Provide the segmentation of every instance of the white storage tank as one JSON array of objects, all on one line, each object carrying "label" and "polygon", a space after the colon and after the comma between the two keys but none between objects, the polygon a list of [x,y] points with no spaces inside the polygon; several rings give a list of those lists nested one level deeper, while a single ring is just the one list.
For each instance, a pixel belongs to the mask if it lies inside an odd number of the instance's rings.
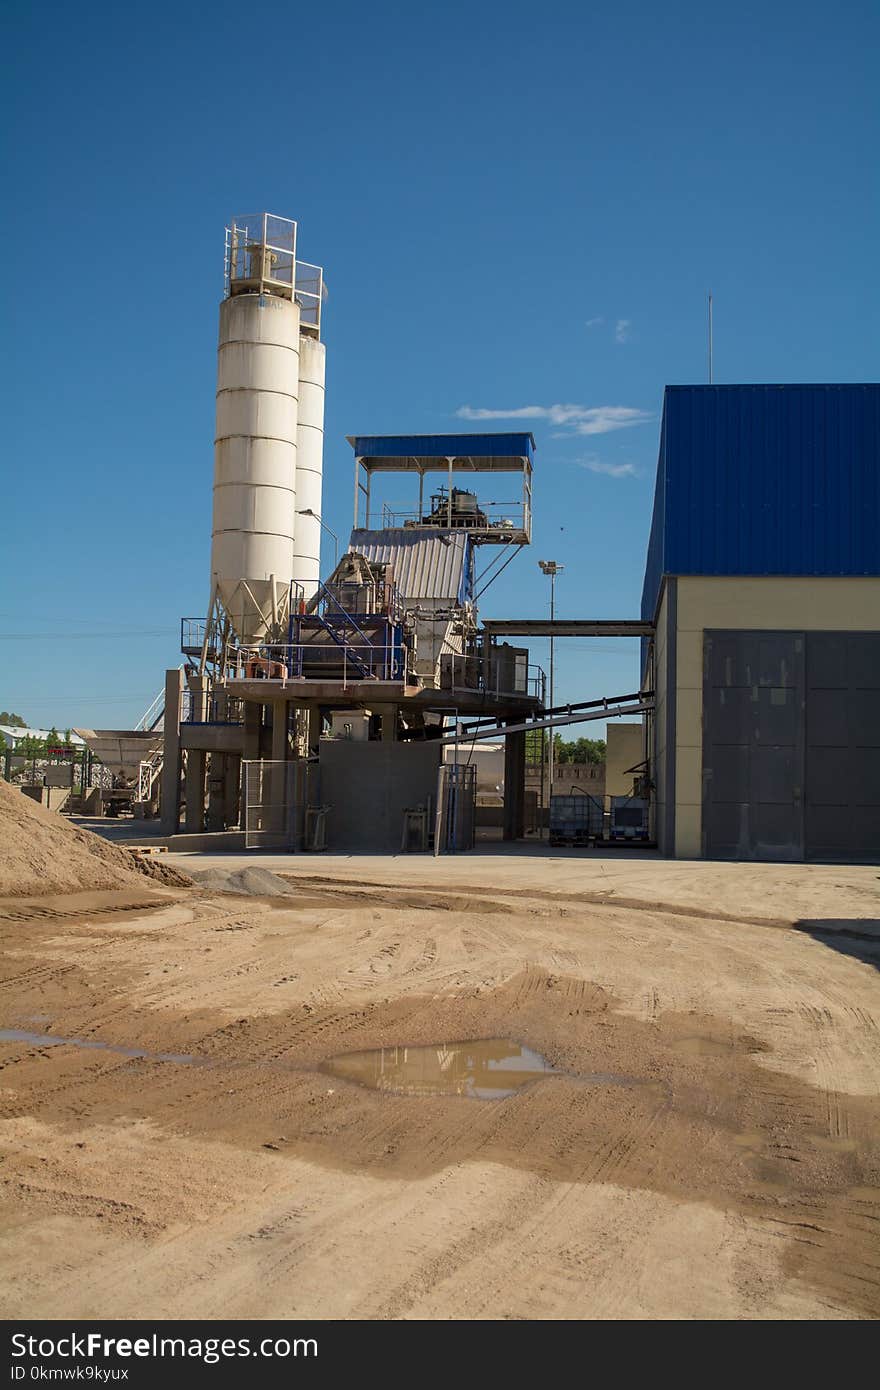
[{"label": "white storage tank", "polygon": [[325,346],[317,338],[303,335],[300,342],[297,447],[296,513],[294,535],[294,578],[308,600],[315,593],[320,576],[321,530],[325,379]]},{"label": "white storage tank", "polygon": [[[242,645],[284,638],[290,603],[313,591],[318,577],[309,517],[297,517],[297,508],[310,508],[320,517],[323,438],[323,346],[318,340],[323,272],[317,267],[296,264],[296,223],[267,214],[234,219],[226,234],[226,294],[220,310],[211,572],[212,602],[218,597]],[[298,442],[303,437],[306,456],[305,501],[298,500]],[[305,352],[306,408],[301,432],[301,355]],[[304,523],[302,560],[297,558],[295,547],[298,523]]]}]

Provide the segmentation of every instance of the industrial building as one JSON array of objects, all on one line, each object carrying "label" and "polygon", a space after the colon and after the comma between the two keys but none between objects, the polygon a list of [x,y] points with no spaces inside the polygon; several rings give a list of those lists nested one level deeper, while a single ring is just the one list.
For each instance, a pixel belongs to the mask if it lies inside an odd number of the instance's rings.
[{"label": "industrial building", "polygon": [[[570,803],[553,843],[652,843],[669,856],[780,860],[876,858],[880,852],[880,386],[667,386],[664,403],[655,496],[640,617],[479,621],[480,596],[531,537],[534,440],[530,433],[352,435],[354,503],[349,543],[326,578],[321,573],[325,347],[322,340],[323,269],[297,259],[297,224],[263,213],[232,220],[226,234],[225,287],[220,309],[211,572],[207,616],[182,622],[182,667],[166,673],[162,729],[155,709],[134,737],[154,741],[137,770],[135,811],[160,808],[163,833],[181,847],[255,848],[441,852],[472,847],[478,801],[510,841],[537,830],[544,785],[525,791],[526,735],[532,731],[629,716],[639,721],[610,733],[602,793],[574,778],[555,790]],[[544,674],[510,637],[639,637],[642,654],[638,689],[548,709]]]},{"label": "industrial building", "polygon": [[655,708],[647,717],[654,831],[661,852],[680,857],[793,860],[865,860],[880,855],[880,387],[873,385],[736,385],[666,387],[653,517],[642,599],[642,619],[654,626],[655,638],[643,641],[645,686],[655,691]]},{"label": "industrial building", "polygon": [[[529,433],[408,436],[352,436],[355,480],[353,525],[349,546],[325,581],[320,576],[324,355],[321,337],[322,269],[297,259],[297,224],[264,214],[232,220],[226,234],[225,292],[220,312],[210,599],[207,618],[183,621],[183,668],[166,673],[162,756],[150,769],[145,797],[161,784],[162,829],[173,837],[182,826],[192,845],[220,832],[242,847],[372,849],[466,849],[473,843],[475,763],[445,752],[461,714],[518,725],[505,739],[505,835],[514,839],[524,828],[525,719],[543,707],[543,674],[529,667],[528,654],[479,630],[476,601],[510,557],[530,541],[534,440]],[[382,482],[392,476],[412,494],[403,506],[378,505]],[[501,474],[515,496],[494,504],[481,492]]]}]

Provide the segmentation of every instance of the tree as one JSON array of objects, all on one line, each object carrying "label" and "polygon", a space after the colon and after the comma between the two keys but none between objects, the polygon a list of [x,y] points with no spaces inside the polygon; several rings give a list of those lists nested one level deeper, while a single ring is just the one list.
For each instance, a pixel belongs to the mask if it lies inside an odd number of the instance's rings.
[{"label": "tree", "polygon": [[5,711],[0,711],[0,724],[5,725],[23,728],[27,727],[27,722],[18,714]]},{"label": "tree", "polygon": [[28,736],[17,741],[15,750],[16,755],[32,760],[45,758],[47,745],[46,740]]},{"label": "tree", "polygon": [[548,743],[548,736],[546,730],[527,730],[525,736],[526,762],[531,765],[538,765],[546,759]]},{"label": "tree", "polygon": [[602,739],[591,739],[582,737],[572,742],[564,742],[558,733],[554,738],[554,759],[557,764],[573,763],[582,764],[599,764],[605,761],[606,755],[606,741]]}]

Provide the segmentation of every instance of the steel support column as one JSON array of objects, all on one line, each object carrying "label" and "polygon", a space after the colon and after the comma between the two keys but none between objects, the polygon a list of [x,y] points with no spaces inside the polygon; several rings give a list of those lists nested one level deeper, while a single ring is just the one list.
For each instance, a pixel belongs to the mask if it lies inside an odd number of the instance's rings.
[{"label": "steel support column", "polygon": [[520,839],[525,835],[525,765],[526,741],[525,732],[521,729],[505,735],[503,839],[506,841]]},{"label": "steel support column", "polygon": [[182,708],[183,672],[177,668],[166,671],[164,714],[164,742],[160,808],[162,834],[168,836],[178,833],[180,824],[180,780],[181,766],[180,743],[180,720]]},{"label": "steel support column", "polygon": [[205,828],[205,786],[207,753],[201,750],[189,749],[187,753],[186,764],[186,816],[185,821],[186,833],[202,833]]}]

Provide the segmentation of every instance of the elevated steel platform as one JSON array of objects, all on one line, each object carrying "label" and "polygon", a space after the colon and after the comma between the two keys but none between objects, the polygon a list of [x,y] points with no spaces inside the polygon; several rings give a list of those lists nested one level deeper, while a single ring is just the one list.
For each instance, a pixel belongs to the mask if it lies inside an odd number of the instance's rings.
[{"label": "elevated steel platform", "polygon": [[540,710],[541,702],[534,695],[457,688],[449,690],[405,686],[402,682],[374,680],[325,681],[289,679],[227,680],[221,689],[234,699],[270,704],[280,702],[300,705],[315,704],[325,708],[398,704],[402,713],[412,711],[489,716],[495,718],[525,717]]},{"label": "elevated steel platform", "polygon": [[[531,433],[522,431],[500,433],[380,436],[356,435],[346,437],[355,453],[354,528],[375,529],[372,487],[374,476],[391,473],[418,476],[418,503],[403,510],[384,504],[380,521],[380,529],[432,530],[446,533],[465,530],[474,545],[526,546],[531,540],[531,482],[535,441]],[[496,494],[498,474],[519,475],[518,485],[500,491],[519,491],[519,497],[480,496],[477,492],[478,475],[491,475],[492,491]],[[444,482],[426,499],[424,488],[426,474],[446,474]],[[455,486],[455,476],[466,481],[466,487]]]}]

